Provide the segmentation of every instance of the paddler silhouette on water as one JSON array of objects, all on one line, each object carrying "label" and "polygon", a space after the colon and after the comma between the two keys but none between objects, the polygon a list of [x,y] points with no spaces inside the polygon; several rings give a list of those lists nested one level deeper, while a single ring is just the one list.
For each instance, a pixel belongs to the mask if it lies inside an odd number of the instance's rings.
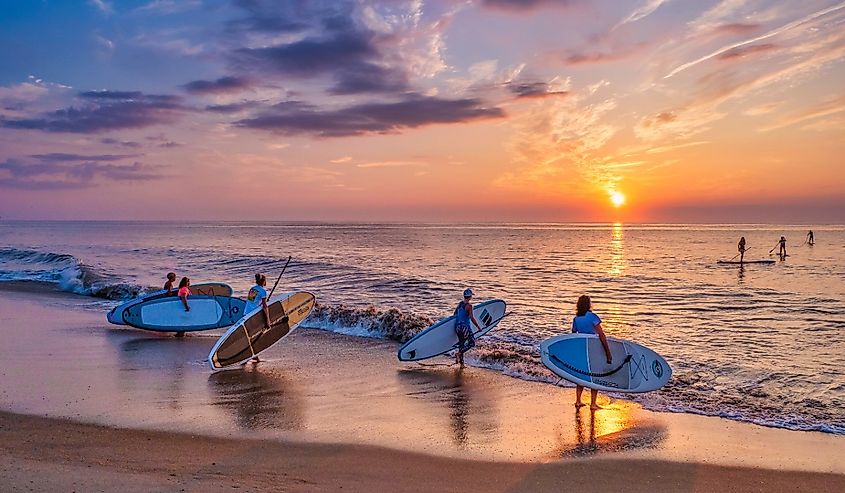
[{"label": "paddler silhouette on water", "polygon": [[746,240],[743,235],[743,237],[741,237],[738,243],[738,248],[740,259],[740,263],[743,263],[744,259],[744,254],[747,249],[746,246]]}]

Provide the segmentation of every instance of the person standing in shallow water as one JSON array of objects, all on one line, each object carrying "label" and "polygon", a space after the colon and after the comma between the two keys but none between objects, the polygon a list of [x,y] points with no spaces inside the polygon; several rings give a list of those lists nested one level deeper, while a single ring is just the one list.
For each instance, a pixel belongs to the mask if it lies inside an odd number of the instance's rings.
[{"label": "person standing in shallow water", "polygon": [[746,241],[744,237],[745,236],[741,237],[738,243],[738,249],[740,257],[740,263],[743,263],[744,259],[744,254],[747,249],[746,246]]},{"label": "person standing in shallow water", "polygon": [[474,316],[471,300],[474,294],[471,289],[467,289],[463,292],[464,300],[459,303],[455,311],[456,322],[455,323],[455,332],[458,338],[458,350],[456,354],[456,362],[462,367],[464,367],[464,353],[475,346],[475,341],[473,331],[470,323],[474,324],[479,330],[482,328]]},{"label": "person standing in shallow water", "polygon": [[176,274],[173,272],[169,272],[166,277],[166,281],[163,288],[166,292],[168,296],[175,294],[174,288],[174,284],[176,280]]},{"label": "person standing in shallow water", "polygon": [[[576,315],[573,320],[572,325],[572,332],[575,333],[598,335],[606,355],[606,360],[608,365],[612,363],[612,355],[608,344],[607,339],[602,327],[600,318],[596,314],[591,311],[591,299],[588,295],[583,295],[578,298],[576,306]],[[580,385],[576,385],[576,398],[575,405],[576,409],[586,405],[581,402],[581,397],[584,387]],[[591,401],[590,410],[596,410],[600,409],[596,402],[598,390],[591,389]]]},{"label": "person standing in shallow water", "polygon": [[807,235],[807,239],[806,241],[810,246],[814,245],[814,234],[812,230],[810,230]]},{"label": "person standing in shallow water", "polygon": [[[187,277],[183,277],[180,281],[178,290],[177,295],[181,300],[183,304],[185,311],[188,312],[190,311],[190,307],[188,303],[188,297],[192,294],[189,288],[190,284],[190,279]],[[181,331],[175,333],[176,337],[184,337],[185,333]]]}]

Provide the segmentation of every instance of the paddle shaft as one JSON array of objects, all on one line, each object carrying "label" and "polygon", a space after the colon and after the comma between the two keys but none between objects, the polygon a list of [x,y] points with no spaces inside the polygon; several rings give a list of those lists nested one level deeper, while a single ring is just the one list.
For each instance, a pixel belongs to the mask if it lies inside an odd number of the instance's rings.
[{"label": "paddle shaft", "polygon": [[292,257],[290,255],[286,263],[283,268],[268,296],[267,299],[270,300],[281,278],[290,262]]},{"label": "paddle shaft", "polygon": [[747,247],[744,252],[741,252],[737,254],[728,261],[733,261],[735,258],[748,251],[751,247]]}]

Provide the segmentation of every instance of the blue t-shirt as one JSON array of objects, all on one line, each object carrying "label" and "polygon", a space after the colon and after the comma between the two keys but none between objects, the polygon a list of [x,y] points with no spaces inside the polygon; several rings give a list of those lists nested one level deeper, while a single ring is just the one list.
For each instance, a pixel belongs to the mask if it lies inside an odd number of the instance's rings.
[{"label": "blue t-shirt", "polygon": [[247,297],[246,304],[244,310],[244,314],[249,313],[253,310],[261,306],[261,300],[267,298],[267,292],[265,288],[259,285],[255,285],[250,289]]},{"label": "blue t-shirt", "polygon": [[573,317],[572,330],[575,333],[592,334],[596,334],[595,327],[601,323],[600,319],[597,315],[590,311],[588,311],[585,315]]}]

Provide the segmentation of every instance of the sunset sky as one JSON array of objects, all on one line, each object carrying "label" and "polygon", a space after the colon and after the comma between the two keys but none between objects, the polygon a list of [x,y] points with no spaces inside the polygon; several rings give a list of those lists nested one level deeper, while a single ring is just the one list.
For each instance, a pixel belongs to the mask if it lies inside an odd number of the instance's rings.
[{"label": "sunset sky", "polygon": [[632,0],[320,1],[202,0],[86,1],[15,0],[3,2],[0,19],[0,213],[4,219],[101,219],[509,221],[840,222],[845,218],[845,2],[825,0],[784,1],[740,0]]}]

